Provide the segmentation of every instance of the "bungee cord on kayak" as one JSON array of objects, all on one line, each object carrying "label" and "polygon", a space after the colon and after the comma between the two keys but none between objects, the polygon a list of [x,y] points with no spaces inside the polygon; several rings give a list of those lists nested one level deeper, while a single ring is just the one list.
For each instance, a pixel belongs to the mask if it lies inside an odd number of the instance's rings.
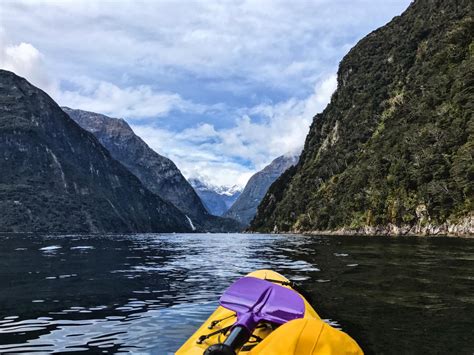
[{"label": "bungee cord on kayak", "polygon": [[220,322],[225,320],[236,316],[236,314],[233,314],[229,316],[221,319],[212,321],[208,328],[209,329],[213,329],[216,325],[220,323]]}]

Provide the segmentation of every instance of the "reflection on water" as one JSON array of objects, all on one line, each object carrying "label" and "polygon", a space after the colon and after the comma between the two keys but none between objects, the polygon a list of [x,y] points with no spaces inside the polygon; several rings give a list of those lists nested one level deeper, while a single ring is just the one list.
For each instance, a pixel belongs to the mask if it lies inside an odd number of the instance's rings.
[{"label": "reflection on water", "polygon": [[474,240],[429,238],[357,238],[274,235],[212,234],[148,235],[93,236],[46,236],[0,235],[0,352],[64,352],[68,351],[171,353],[179,347],[216,306],[220,294],[235,279],[255,269],[271,268],[301,283],[313,297],[315,309],[331,324],[350,333],[368,353],[474,353],[474,303]]}]

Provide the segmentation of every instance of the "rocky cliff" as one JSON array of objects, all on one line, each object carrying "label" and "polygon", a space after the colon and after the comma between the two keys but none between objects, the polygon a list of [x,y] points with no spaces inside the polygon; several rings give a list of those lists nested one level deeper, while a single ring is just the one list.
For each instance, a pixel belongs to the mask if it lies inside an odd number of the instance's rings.
[{"label": "rocky cliff", "polygon": [[154,194],[144,187],[138,179],[110,155],[94,136],[80,127],[45,93],[11,72],[0,70],[0,211],[0,231],[23,232],[33,231],[69,233],[82,232],[153,232],[192,231],[191,227],[185,216],[175,207]]},{"label": "rocky cliff", "polygon": [[314,118],[299,164],[285,173],[272,185],[259,207],[251,229],[257,231],[324,232],[346,234],[429,234],[474,235],[473,211],[474,175],[473,165],[474,141],[473,104],[474,100],[474,35],[473,2],[466,0],[418,0],[413,2],[403,14],[361,40],[341,61],[338,73],[338,87],[327,108]]},{"label": "rocky cliff", "polygon": [[145,187],[165,200],[169,201],[190,218],[193,225],[198,231],[233,231],[241,229],[241,226],[233,221],[215,217],[210,215],[203,205],[199,197],[174,163],[169,159],[160,155],[153,150],[138,136],[134,132],[125,120],[106,116],[98,113],[63,107],[64,111],[83,128],[95,135],[98,140],[108,149],[113,158],[119,161],[137,177]]},{"label": "rocky cliff", "polygon": [[255,174],[250,178],[243,191],[237,200],[232,206],[224,215],[226,217],[232,218],[240,222],[245,225],[248,225],[254,217],[257,211],[258,206],[265,195],[268,189],[277,178],[290,167],[295,165],[298,161],[298,157],[293,155],[284,155],[273,160],[270,164],[260,171]]}]

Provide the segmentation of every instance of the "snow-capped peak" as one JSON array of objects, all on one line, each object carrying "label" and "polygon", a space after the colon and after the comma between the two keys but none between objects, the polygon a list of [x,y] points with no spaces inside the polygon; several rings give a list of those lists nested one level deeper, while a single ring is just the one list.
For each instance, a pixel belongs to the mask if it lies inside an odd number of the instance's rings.
[{"label": "snow-capped peak", "polygon": [[231,196],[235,195],[237,193],[242,191],[243,189],[240,185],[226,186],[218,186],[208,182],[202,180],[197,178],[192,178],[188,180],[191,185],[197,190],[204,191],[206,190],[215,192],[220,195]]}]

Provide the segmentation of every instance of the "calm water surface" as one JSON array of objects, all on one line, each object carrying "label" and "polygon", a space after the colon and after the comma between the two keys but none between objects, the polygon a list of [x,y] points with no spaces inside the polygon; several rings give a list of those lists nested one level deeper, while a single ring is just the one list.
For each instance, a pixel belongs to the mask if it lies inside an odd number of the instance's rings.
[{"label": "calm water surface", "polygon": [[271,268],[302,284],[312,296],[315,308],[323,318],[352,335],[367,353],[472,354],[474,349],[474,240],[437,238],[312,237],[279,235],[206,234],[66,236],[0,235],[0,353],[27,353],[74,352],[119,353],[128,352],[165,354],[174,352],[212,312],[222,291],[234,280],[256,269]]}]

